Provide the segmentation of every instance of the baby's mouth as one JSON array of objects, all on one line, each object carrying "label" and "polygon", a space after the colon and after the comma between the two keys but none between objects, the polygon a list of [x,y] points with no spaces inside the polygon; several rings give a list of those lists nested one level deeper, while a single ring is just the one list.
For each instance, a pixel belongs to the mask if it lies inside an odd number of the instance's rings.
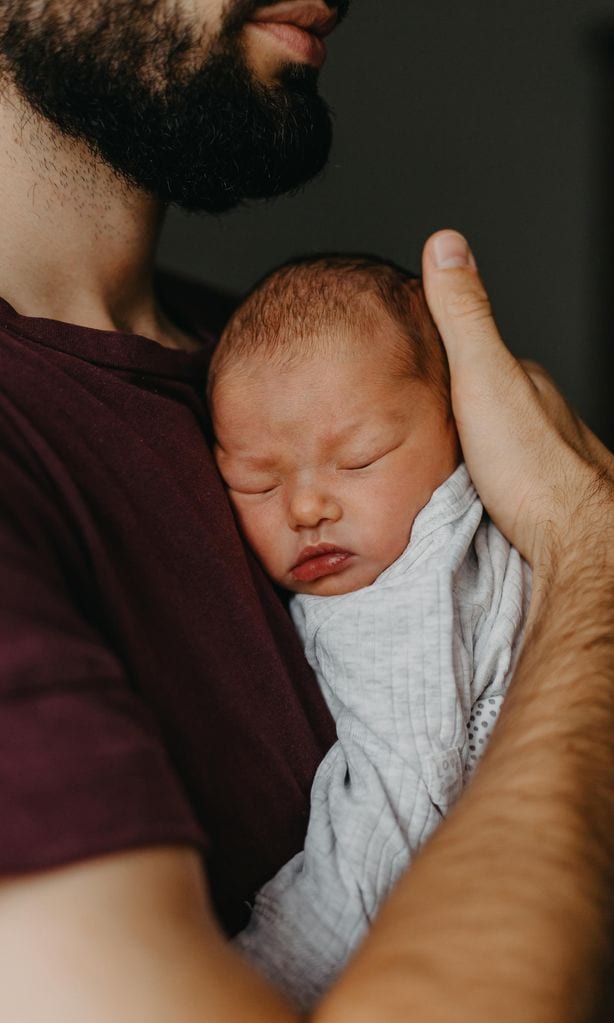
[{"label": "baby's mouth", "polygon": [[292,578],[300,582],[312,582],[325,576],[334,574],[345,568],[348,560],[354,557],[353,553],[335,545],[323,543],[318,545],[305,547],[301,552],[297,561],[290,571]]}]

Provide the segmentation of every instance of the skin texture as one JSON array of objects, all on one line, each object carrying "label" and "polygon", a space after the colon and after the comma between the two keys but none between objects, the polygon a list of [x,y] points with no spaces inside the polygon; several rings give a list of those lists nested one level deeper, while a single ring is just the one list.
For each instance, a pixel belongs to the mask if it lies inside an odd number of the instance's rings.
[{"label": "skin texture", "polygon": [[[580,532],[593,507],[609,506],[614,469],[614,457],[581,421],[563,399],[548,374],[533,363],[519,363],[503,345],[494,322],[489,300],[478,274],[475,260],[463,237],[454,232],[442,232],[434,236],[425,249],[423,267],[425,290],[435,321],[442,332],[451,370],[453,408],[464,453],[481,496],[492,517],[528,560],[537,567],[546,558],[547,545],[568,547],[578,521]],[[451,247],[450,266],[438,267],[438,247]],[[507,430],[517,443],[504,446],[509,458],[500,457]]]},{"label": "skin texture", "polygon": [[[155,252],[166,209],[154,195],[121,177],[108,163],[93,154],[85,139],[66,136],[30,106],[13,82],[0,55],[0,209],[3,228],[0,250],[0,278],[3,296],[21,314],[57,319],[103,330],[119,330],[138,334],[171,348],[194,349],[195,340],[171,322],[158,302],[153,283]],[[257,5],[236,0],[231,6],[223,0],[140,0],[137,5],[126,0],[108,0],[94,5],[72,0],[0,0],[0,39],[13,19],[31,18],[30,28],[42,27],[42,40],[49,36],[47,21],[57,14],[59,27],[87,29],[95,17],[113,8],[121,13],[124,33],[133,28],[151,32],[153,6],[165,13],[174,13],[192,28],[197,59],[206,61],[211,42],[218,37],[228,11],[248,13]],[[232,35],[240,45],[246,70],[262,88],[279,87],[288,63],[288,52],[265,32],[252,32],[244,21],[241,28],[232,17]],[[74,267],[79,266],[79,289],[74,285]],[[217,159],[213,142],[209,153],[211,164]],[[41,92],[47,96],[47,81],[41,82]],[[31,54],[34,72],[39,64]],[[117,57],[118,47],[112,48],[111,57]],[[312,0],[297,0],[301,7]],[[311,74],[311,67],[296,71]],[[155,74],[149,88],[155,90]]]},{"label": "skin texture", "polygon": [[[327,1023],[371,1021],[561,1023],[591,1020],[602,999],[601,973],[613,890],[607,864],[612,862],[614,700],[612,696],[612,498],[609,457],[542,378],[535,384],[501,345],[475,270],[465,265],[436,270],[430,245],[425,263],[426,288],[452,364],[453,398],[466,459],[484,500],[510,540],[527,553],[543,583],[534,611],[534,626],[503,717],[476,780],[381,915],[360,960],[314,1017]],[[0,1014],[4,1023],[219,1023],[273,1023],[296,1020],[290,1010],[242,964],[224,941],[213,918],[199,861],[190,850],[170,847],[129,852],[30,876],[6,878],[0,886]],[[8,82],[0,98],[0,278],[3,296],[22,312],[107,329],[131,330],[169,347],[193,347],[194,341],[168,320],[156,303],[152,280],[155,246],[163,215],[158,201],[123,182],[83,144],[63,138],[30,110]],[[203,28],[222,14],[222,0],[179,0]],[[498,461],[515,468],[510,477],[497,470]],[[64,3],[69,18],[85,5]],[[515,382],[500,393],[507,372]]]},{"label": "skin texture", "polygon": [[[455,427],[439,399],[425,383],[400,375],[386,355],[386,325],[381,326],[381,337],[371,338],[371,344],[345,346],[341,343],[336,357],[326,353],[284,368],[255,358],[233,369],[232,361],[217,381],[212,397],[217,460],[242,530],[272,579],[292,591],[324,596],[346,593],[372,583],[407,547],[414,518],[458,463],[458,445]],[[333,574],[311,581],[299,581],[292,572],[304,550],[322,543],[338,546],[352,555]]]},{"label": "skin texture", "polygon": [[[359,1023],[376,1018],[390,1021],[507,1020],[540,1023],[610,1019],[614,833],[614,700],[614,458],[567,406],[544,371],[517,363],[501,342],[474,259],[461,235],[445,231],[428,241],[424,257],[425,287],[432,312],[443,337],[451,367],[453,403],[465,456],[483,499],[509,538],[531,560],[538,584],[532,607],[532,627],[491,745],[471,787],[386,906],[368,942],[325,1007],[323,1019]],[[500,473],[501,455],[511,472]]]},{"label": "skin texture", "polygon": [[[541,500],[525,503],[522,522],[513,514],[509,540],[525,547],[543,584],[534,609],[533,626],[493,740],[472,785],[385,906],[365,946],[342,980],[314,1016],[315,1023],[465,1023],[591,1023],[604,1008],[609,910],[613,900],[612,860],[614,689],[613,615],[614,599],[612,457],[578,421],[553,387],[539,375],[537,385],[522,369],[521,384],[503,405],[494,399],[499,374],[511,358],[499,338],[478,277],[472,266],[436,269],[431,242],[425,256],[425,278],[431,305],[448,350],[464,449],[472,473],[482,465],[482,486],[492,508],[513,508],[515,488],[488,466],[492,448],[536,481],[536,454],[525,442],[532,423],[555,456],[541,482]],[[214,1023],[298,1023],[296,1016],[245,967],[221,938],[208,906],[205,883],[194,853],[172,848],[137,851],[5,883],[0,889],[0,973],[4,1018],[11,1023],[143,1022]],[[572,449],[576,476],[570,478],[565,464]]]},{"label": "skin texture", "polygon": [[[316,89],[319,63],[309,51],[313,46],[325,53],[325,43],[314,34],[286,28],[286,33],[307,43],[304,54],[270,33],[266,22],[250,22],[268,12],[257,0],[233,0],[208,11],[165,0],[107,0],[77,5],[58,0],[41,5],[22,0],[5,0],[0,7],[0,65],[28,105],[68,139],[78,139],[88,147],[92,156],[102,158],[127,185],[146,191],[163,203],[173,202],[188,209],[222,213],[248,198],[271,198],[309,181],[325,165],[332,140],[329,110]],[[330,30],[343,14],[347,0],[331,13],[324,0],[318,0],[313,9],[323,32]]]}]

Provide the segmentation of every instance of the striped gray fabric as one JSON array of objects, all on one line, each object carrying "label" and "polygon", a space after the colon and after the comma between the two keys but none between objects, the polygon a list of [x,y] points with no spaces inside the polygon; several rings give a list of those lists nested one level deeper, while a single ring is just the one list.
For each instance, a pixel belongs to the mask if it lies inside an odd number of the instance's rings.
[{"label": "striped gray fabric", "polygon": [[495,723],[518,654],[530,596],[530,569],[485,514],[463,464],[436,492],[416,519],[409,544],[402,556],[369,587],[338,597],[295,596],[291,603],[292,615],[337,726],[338,740],[321,764],[313,783],[309,824],[304,848],[258,893],[251,922],[235,943],[251,962],[301,1010],[309,1010],[333,982],[368,929],[380,905],[416,853],[454,803],[478,761]]}]

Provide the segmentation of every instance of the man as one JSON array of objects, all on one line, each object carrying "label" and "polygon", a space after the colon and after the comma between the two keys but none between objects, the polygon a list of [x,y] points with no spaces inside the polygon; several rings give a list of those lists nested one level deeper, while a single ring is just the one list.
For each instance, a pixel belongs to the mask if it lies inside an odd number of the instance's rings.
[{"label": "man", "polygon": [[[246,198],[279,194],[315,174],[326,160],[331,125],[315,85],[326,36],[347,6],[308,0],[261,5],[249,0],[0,0],[2,220],[0,251],[0,530],[1,784],[0,994],[3,1021],[290,1021],[289,1008],[238,960],[222,936],[241,927],[251,893],[302,844],[312,773],[334,734],[281,607],[239,541],[207,451],[203,384],[212,329],[223,315],[210,297],[153,276],[154,252],[165,203],[218,212]],[[425,254],[425,284],[450,356],[455,407],[467,460],[489,511],[534,566],[537,583],[531,635],[495,740],[474,785],[387,906],[358,960],[316,1015],[324,1020],[518,1020],[586,1020],[599,1001],[606,942],[612,795],[612,491],[610,458],[538,373],[533,383],[498,340],[471,256],[461,237],[447,231],[431,240]]]}]

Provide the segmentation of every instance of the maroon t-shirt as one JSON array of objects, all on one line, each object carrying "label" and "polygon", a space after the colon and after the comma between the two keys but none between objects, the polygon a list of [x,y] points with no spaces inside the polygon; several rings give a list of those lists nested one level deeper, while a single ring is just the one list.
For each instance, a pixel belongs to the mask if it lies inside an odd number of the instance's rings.
[{"label": "maroon t-shirt", "polygon": [[243,925],[252,893],[301,847],[308,815],[310,786],[315,769],[334,737],[333,726],[280,600],[240,540],[210,453],[204,387],[211,344],[192,315],[199,305],[204,319],[210,296],[166,282],[165,304],[176,320],[201,332],[203,352],[174,352],[144,338],[21,316],[0,299],[0,870],[3,874],[43,869],[99,854],[156,844],[190,843],[203,850],[215,905],[229,933]]}]

